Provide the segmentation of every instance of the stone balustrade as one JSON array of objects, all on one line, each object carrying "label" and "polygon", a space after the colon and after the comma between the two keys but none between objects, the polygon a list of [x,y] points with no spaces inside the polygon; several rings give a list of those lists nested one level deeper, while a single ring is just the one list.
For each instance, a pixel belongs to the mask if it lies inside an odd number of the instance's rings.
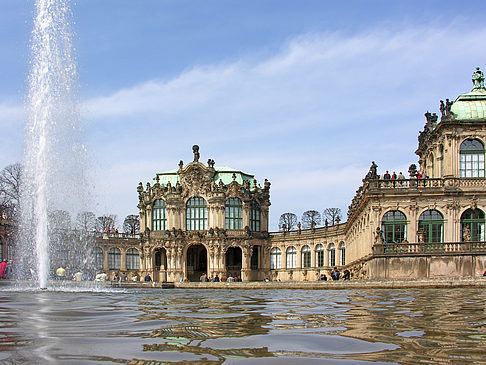
[{"label": "stone balustrade", "polygon": [[373,256],[382,256],[413,255],[436,254],[446,254],[469,253],[486,253],[486,242],[482,241],[480,242],[456,242],[450,243],[446,242],[442,243],[402,243],[396,244],[392,243],[382,244],[377,244],[373,246]]}]

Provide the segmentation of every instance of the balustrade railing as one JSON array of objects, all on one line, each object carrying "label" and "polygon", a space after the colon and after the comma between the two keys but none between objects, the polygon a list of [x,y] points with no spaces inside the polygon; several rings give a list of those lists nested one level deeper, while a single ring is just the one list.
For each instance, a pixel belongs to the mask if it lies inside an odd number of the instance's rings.
[{"label": "balustrade railing", "polygon": [[421,179],[405,179],[383,180],[375,180],[370,182],[370,186],[374,187],[381,189],[398,189],[421,188],[435,188],[444,186],[443,179],[439,178],[425,178]]},{"label": "balustrade railing", "polygon": [[403,255],[426,254],[436,254],[445,253],[449,254],[460,253],[486,253],[486,242],[483,241],[479,242],[457,242],[449,243],[451,242],[437,243],[401,243],[397,244],[393,243],[381,244],[377,244],[373,246],[373,254],[378,256],[381,255]]}]

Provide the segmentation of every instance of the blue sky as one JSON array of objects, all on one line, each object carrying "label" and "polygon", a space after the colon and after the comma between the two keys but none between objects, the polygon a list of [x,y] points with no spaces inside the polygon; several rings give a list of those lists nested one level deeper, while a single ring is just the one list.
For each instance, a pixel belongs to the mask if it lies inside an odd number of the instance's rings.
[{"label": "blue sky", "polygon": [[[292,1],[80,0],[72,3],[79,76],[79,97],[97,204],[93,209],[98,214],[118,214],[120,224],[126,215],[137,213],[137,183],[151,181],[155,173],[176,168],[179,160],[190,161],[192,144],[199,144],[202,161],[213,158],[217,165],[229,166],[254,174],[261,183],[267,177],[271,182],[271,228],[276,229],[280,214],[289,211],[300,216],[306,210],[339,207],[345,212],[373,159],[380,170],[405,171],[416,161],[417,132],[423,128],[425,111],[438,112],[439,99],[452,98],[472,88],[471,75],[477,65],[486,69],[486,25],[483,21],[486,8],[485,1]],[[22,159],[24,118],[23,108],[29,64],[29,40],[34,11],[33,0],[3,0],[0,4],[0,83],[1,168]]]}]

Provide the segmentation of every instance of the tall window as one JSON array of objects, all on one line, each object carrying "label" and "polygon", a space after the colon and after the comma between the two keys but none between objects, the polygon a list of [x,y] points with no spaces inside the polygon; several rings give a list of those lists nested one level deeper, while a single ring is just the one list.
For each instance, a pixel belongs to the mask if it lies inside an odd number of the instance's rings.
[{"label": "tall window", "polygon": [[319,267],[323,267],[324,265],[324,247],[322,244],[318,244],[316,247],[316,266]]},{"label": "tall window", "polygon": [[95,247],[94,250],[94,263],[95,269],[99,270],[103,269],[103,258],[104,260],[103,254],[103,250],[99,247]]},{"label": "tall window", "polygon": [[341,242],[339,246],[340,256],[340,266],[344,266],[346,262],[345,259],[345,243],[343,242]]},{"label": "tall window", "polygon": [[485,217],[484,212],[479,209],[467,209],[461,216],[461,233],[462,241],[484,241],[485,239],[484,228],[485,230]]},{"label": "tall window", "polygon": [[137,249],[128,249],[126,253],[126,268],[129,270],[138,270],[140,267],[139,253]]},{"label": "tall window", "polygon": [[482,142],[476,139],[467,139],[463,141],[460,147],[460,177],[484,177],[485,165],[485,153],[484,146]]},{"label": "tall window", "polygon": [[309,246],[304,246],[302,249],[302,267],[305,268],[310,268],[311,266],[311,250]]},{"label": "tall window", "polygon": [[121,258],[121,254],[119,249],[117,248],[110,248],[109,252],[108,253],[108,265],[110,270],[116,269],[120,269]]},{"label": "tall window", "polygon": [[407,223],[405,214],[399,211],[388,211],[383,217],[382,224],[382,228],[384,235],[385,243],[399,243],[403,242],[406,238],[406,231]]},{"label": "tall window", "polygon": [[288,248],[286,252],[287,265],[286,267],[287,269],[291,269],[296,268],[296,261],[297,251],[295,247],[292,246]]},{"label": "tall window", "polygon": [[207,222],[207,209],[206,202],[203,198],[199,197],[193,197],[187,201],[186,208],[186,230],[194,231],[197,230],[206,230]]},{"label": "tall window", "polygon": [[328,248],[328,255],[329,265],[330,267],[334,267],[336,264],[335,256],[336,252],[334,243],[331,243]]},{"label": "tall window", "polygon": [[275,247],[271,249],[270,254],[270,269],[274,270],[275,269],[280,269],[281,267],[281,250],[277,247]]},{"label": "tall window", "polygon": [[164,200],[160,199],[159,199],[154,202],[152,209],[152,229],[153,231],[157,231],[166,230],[166,204]]},{"label": "tall window", "polygon": [[424,242],[436,243],[443,242],[443,216],[439,211],[435,210],[427,210],[422,213],[419,218],[419,226],[418,228],[419,234],[423,234],[423,238]]},{"label": "tall window", "polygon": [[230,198],[226,201],[225,208],[225,223],[226,229],[233,230],[242,230],[242,201],[238,198]]},{"label": "tall window", "polygon": [[252,201],[251,205],[250,214],[250,230],[254,232],[259,232],[260,230],[260,226],[261,212],[260,205],[256,202]]}]

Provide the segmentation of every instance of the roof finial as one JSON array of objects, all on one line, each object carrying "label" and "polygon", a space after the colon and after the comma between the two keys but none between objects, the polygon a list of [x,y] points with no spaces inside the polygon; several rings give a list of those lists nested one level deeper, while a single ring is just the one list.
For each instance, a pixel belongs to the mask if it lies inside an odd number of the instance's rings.
[{"label": "roof finial", "polygon": [[194,157],[194,162],[198,162],[200,156],[199,151],[199,146],[197,145],[195,145],[191,148],[193,149]]},{"label": "roof finial", "polygon": [[484,81],[485,79],[484,74],[480,69],[478,66],[472,76],[473,87],[473,91],[476,90],[486,90],[485,88]]}]

